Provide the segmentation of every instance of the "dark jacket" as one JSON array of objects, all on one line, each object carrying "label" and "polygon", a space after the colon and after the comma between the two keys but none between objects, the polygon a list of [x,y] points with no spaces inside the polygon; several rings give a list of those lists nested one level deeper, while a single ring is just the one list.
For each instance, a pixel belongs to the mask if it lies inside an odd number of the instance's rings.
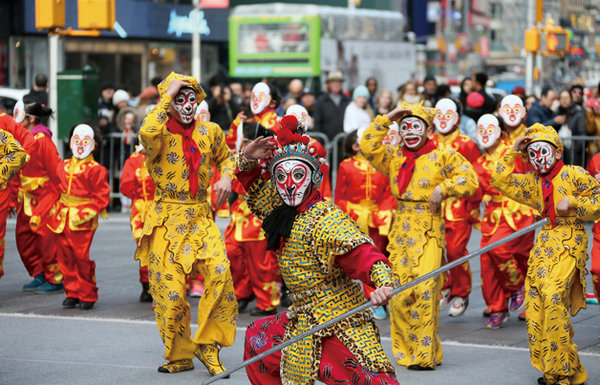
[{"label": "dark jacket", "polygon": [[322,132],[327,135],[330,140],[334,138],[335,135],[341,132],[344,132],[343,125],[345,110],[351,100],[349,97],[342,94],[341,97],[340,104],[336,105],[331,98],[329,94],[325,94],[318,98],[315,104],[314,115],[314,131]]},{"label": "dark jacket", "polygon": [[546,126],[551,126],[557,130],[559,129],[559,126],[554,120],[555,115],[552,110],[540,104],[539,101],[536,101],[528,112],[528,115],[526,121],[526,125],[530,126],[536,123],[540,123]]},{"label": "dark jacket", "polygon": [[46,91],[45,90],[37,91],[33,89],[31,89],[29,93],[23,97],[23,102],[26,104],[34,102],[36,102],[46,106],[48,105],[48,95]]}]

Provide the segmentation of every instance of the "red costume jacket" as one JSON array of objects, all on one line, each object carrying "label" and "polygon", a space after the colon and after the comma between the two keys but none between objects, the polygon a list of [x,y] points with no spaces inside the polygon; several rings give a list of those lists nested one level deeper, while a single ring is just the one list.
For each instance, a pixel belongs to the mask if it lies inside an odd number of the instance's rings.
[{"label": "red costume jacket", "polygon": [[[246,121],[246,123],[251,122],[258,122],[267,129],[275,131],[278,127],[278,117],[274,109],[265,108],[266,109]],[[232,149],[236,149],[237,134],[238,128],[241,122],[237,116],[232,123],[226,136],[226,142],[228,146]]]},{"label": "red costume jacket", "polygon": [[[587,166],[586,169],[592,176],[593,178],[596,174],[600,173],[600,153],[597,153],[592,157]],[[600,237],[600,221],[598,221],[593,224],[592,232],[595,237]]]},{"label": "red costume jacket", "polygon": [[154,194],[156,187],[149,173],[145,163],[146,156],[138,152],[134,152],[125,162],[123,168],[120,180],[120,192],[132,200],[132,207],[130,219],[134,239],[137,241],[141,235],[149,204],[154,198]]}]

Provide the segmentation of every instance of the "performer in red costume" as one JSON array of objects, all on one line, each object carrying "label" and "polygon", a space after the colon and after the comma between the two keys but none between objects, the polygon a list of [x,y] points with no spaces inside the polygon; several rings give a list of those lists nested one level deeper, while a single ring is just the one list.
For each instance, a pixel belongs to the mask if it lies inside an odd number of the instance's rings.
[{"label": "performer in red costume", "polygon": [[[593,239],[593,244],[591,254],[591,267],[590,272],[592,276],[593,288],[597,299],[600,301],[600,221],[596,221],[592,227]],[[586,169],[596,180],[600,182],[600,153],[596,153],[591,159],[586,168]]]},{"label": "performer in red costume", "polygon": [[59,197],[57,167],[61,160],[52,139],[52,133],[49,128],[40,122],[52,114],[52,110],[35,102],[24,106],[22,125],[34,136],[34,144],[30,151],[30,161],[21,169],[16,228],[16,242],[18,250],[24,265],[33,280],[23,286],[23,291],[33,291],[37,293],[49,293],[58,291],[63,289],[62,281],[63,277],[58,267],[54,238],[47,226],[50,211]]},{"label": "performer in red costume", "polygon": [[[386,253],[389,232],[395,200],[391,193],[389,185],[389,179],[375,169],[360,152],[360,138],[365,129],[360,129],[349,133],[345,141],[345,151],[350,157],[341,162],[338,169],[335,196],[335,204],[356,221],[360,229],[372,239],[375,245],[382,253]],[[374,309],[375,319],[385,319],[387,314],[383,306]],[[373,288],[368,285],[363,285],[363,291],[366,298],[370,298]]]},{"label": "performer in red costume", "polygon": [[62,305],[67,308],[75,308],[79,303],[81,310],[88,310],[93,307],[98,298],[95,276],[95,262],[90,259],[89,253],[94,234],[98,224],[98,215],[106,216],[105,208],[108,206],[110,198],[110,187],[108,183],[108,173],[106,169],[94,160],[92,153],[96,147],[94,130],[89,125],[81,124],[74,128],[70,143],[73,154],[72,158],[60,163],[57,169],[59,178],[61,195],[59,200],[52,210],[48,226],[56,235],[58,262],[64,277],[64,286],[66,297]]},{"label": "performer in red costume", "polygon": [[[262,229],[262,221],[255,217],[249,209],[245,199],[246,190],[236,178],[232,184],[232,190],[235,198],[231,204],[231,221],[224,233],[228,259],[231,264],[231,270],[239,311],[243,312],[251,300],[256,296],[257,306],[250,311],[250,315],[262,317],[275,314],[276,309],[280,302],[281,279],[276,255],[272,250],[268,250],[268,244]],[[263,126],[255,122],[244,124],[242,150],[246,144],[259,136],[272,135],[272,131],[267,131]]]},{"label": "performer in red costume", "polygon": [[[446,247],[446,262],[451,262],[468,254],[467,245],[470,238],[473,224],[479,224],[479,205],[475,204],[472,197],[461,198],[452,197],[445,199],[442,205],[442,212],[445,225]],[[433,120],[436,129],[432,139],[440,149],[453,150],[461,154],[472,164],[478,159],[481,154],[476,144],[468,136],[461,134],[459,130],[460,112],[456,103],[452,99],[444,98],[435,103],[436,113]],[[441,310],[451,303],[448,315],[455,317],[463,315],[468,305],[468,299],[472,286],[472,278],[469,262],[465,263],[450,270],[445,277],[440,304]]]},{"label": "performer in red costume", "polygon": [[243,111],[239,113],[232,123],[226,137],[226,141],[229,147],[234,150],[239,150],[241,146],[243,133],[241,126],[246,123],[257,122],[269,130],[276,131],[278,127],[278,118],[276,110],[280,102],[280,93],[274,85],[260,82],[253,87],[251,95],[251,103],[250,105],[253,116],[248,118]]},{"label": "performer in red costume", "polygon": [[[478,175],[484,212],[481,224],[481,247],[488,245],[532,223],[532,210],[506,197],[491,186],[491,176],[496,164],[510,148],[506,144],[496,117],[486,113],[477,121],[477,138],[480,146],[486,152],[473,164]],[[516,312],[524,306],[524,283],[528,268],[521,262],[527,259],[534,242],[535,233],[531,232],[491,250],[481,255],[481,283],[482,293],[487,306],[487,310],[491,315],[485,326],[490,329],[497,329],[509,319],[509,309]],[[521,158],[516,158],[515,163],[515,173],[522,173],[526,168]]]},{"label": "performer in red costume", "polygon": [[[11,181],[0,183],[0,277],[4,276],[3,265],[5,246],[6,222],[10,211],[16,209],[17,195],[17,190],[18,178],[12,178]],[[4,113],[0,113],[0,129],[7,132],[12,135],[13,139],[17,141],[29,155],[35,146],[34,136],[12,117]],[[16,111],[20,115],[18,120],[24,119],[24,112],[22,103],[19,103],[21,108]]]},{"label": "performer in red costume", "polygon": [[[149,174],[146,164],[146,152],[142,145],[138,145],[137,149],[124,163],[120,180],[120,187],[121,193],[132,200],[132,206],[130,218],[130,223],[134,240],[137,244],[140,239],[146,217],[148,213],[148,208],[153,200],[156,187],[152,179]],[[139,279],[142,286],[142,292],[139,297],[140,302],[152,302],[152,298],[149,292],[148,267],[139,267]]]}]

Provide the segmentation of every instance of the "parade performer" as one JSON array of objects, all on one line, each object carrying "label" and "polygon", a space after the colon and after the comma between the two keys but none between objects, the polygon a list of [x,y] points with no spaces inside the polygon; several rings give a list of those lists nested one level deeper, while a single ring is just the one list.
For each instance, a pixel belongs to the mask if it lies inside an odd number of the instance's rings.
[{"label": "parade performer", "polygon": [[61,193],[60,197],[51,211],[47,226],[55,233],[56,252],[59,266],[64,278],[64,288],[66,297],[63,303],[63,307],[72,308],[79,304],[81,309],[88,310],[93,307],[98,298],[95,274],[95,263],[89,256],[92,240],[98,225],[98,216],[106,216],[105,208],[109,205],[110,189],[107,170],[94,160],[93,153],[99,140],[91,127],[85,124],[80,124],[73,129],[70,142],[73,158],[58,163],[57,172],[60,181],[58,187]]},{"label": "parade performer", "polygon": [[279,105],[281,97],[279,91],[274,85],[262,82],[258,82],[252,89],[251,94],[250,108],[253,115],[249,119],[243,111],[239,113],[230,126],[229,131],[226,137],[227,143],[230,148],[234,150],[239,150],[242,142],[243,133],[240,125],[251,122],[258,122],[267,129],[275,131],[278,126],[278,117],[276,111]]},{"label": "parade performer", "polygon": [[[472,198],[449,197],[442,202],[442,214],[445,226],[446,248],[446,261],[451,262],[468,254],[467,245],[470,238],[473,224],[478,225],[479,219],[479,205],[473,202]],[[460,112],[457,103],[450,99],[444,98],[438,101],[435,106],[436,111],[433,121],[436,129],[432,139],[439,149],[456,151],[462,155],[472,164],[478,159],[481,154],[476,144],[468,136],[461,134],[459,130]],[[447,305],[451,304],[448,314],[454,317],[458,317],[464,314],[469,302],[468,297],[471,292],[472,284],[472,276],[469,262],[464,263],[452,269],[446,274],[443,288],[440,309],[444,309]]]},{"label": "parade performer", "polygon": [[[508,197],[536,210],[550,220],[540,231],[529,258],[529,268],[525,282],[527,327],[532,365],[545,375],[537,380],[541,384],[582,384],[589,378],[578,356],[577,347],[572,339],[574,332],[569,316],[569,311],[574,317],[581,308],[585,308],[585,282],[587,254],[587,235],[584,224],[584,220],[596,220],[600,218],[600,184],[587,172],[579,166],[566,165],[560,160],[563,150],[562,142],[554,129],[537,123],[525,130],[523,134],[497,163],[491,178],[491,185]],[[523,174],[514,174],[515,159],[523,154],[527,154],[528,160],[536,171]]]},{"label": "parade performer", "polygon": [[[593,239],[593,245],[591,253],[591,267],[590,272],[592,276],[593,288],[597,299],[600,301],[600,221],[596,221],[592,227]],[[596,180],[600,182],[600,153],[597,153],[592,157],[587,166],[586,169]]]},{"label": "parade performer", "polygon": [[524,123],[527,116],[527,112],[522,100],[519,96],[510,94],[504,97],[501,101],[498,111],[498,115],[502,120],[504,124],[506,135],[502,137],[505,144],[509,148],[513,146],[515,142],[523,133],[527,127]]},{"label": "parade performer", "polygon": [[[29,158],[29,154],[35,145],[33,135],[28,131],[12,117],[4,113],[0,113],[0,129],[2,133],[2,147],[4,154],[0,171],[3,173],[0,177],[0,277],[4,276],[3,265],[5,246],[6,222],[10,211],[16,209],[17,195],[17,190],[15,186],[14,170],[18,171],[25,163]],[[24,111],[22,106],[19,114],[21,114],[20,120],[24,119]],[[26,151],[24,155],[22,149]]]},{"label": "parade performer", "polygon": [[[358,129],[348,134],[345,141],[345,152],[351,156],[341,162],[338,169],[335,196],[335,204],[356,221],[360,229],[372,239],[375,245],[381,252],[385,253],[388,243],[388,237],[395,200],[391,193],[389,185],[389,179],[374,168],[360,152],[360,142],[364,129]],[[374,309],[375,319],[385,319],[387,314],[383,306]],[[363,289],[365,297],[369,299],[372,289],[366,284]]]},{"label": "parade performer", "polygon": [[[506,197],[490,185],[491,174],[497,163],[510,148],[506,146],[497,118],[490,114],[485,114],[477,122],[477,139],[480,146],[486,152],[473,164],[478,175],[484,211],[481,223],[482,238],[480,244],[482,248],[518,230],[532,224],[532,209]],[[530,232],[520,237],[501,245],[481,255],[481,287],[484,300],[487,306],[486,312],[490,313],[490,318],[485,324],[486,328],[497,329],[509,319],[509,311],[517,311],[521,309],[524,303],[524,285],[527,269],[526,261],[533,246],[535,232]],[[524,172],[525,168],[521,158],[516,158],[514,171],[519,173]]]},{"label": "parade performer", "polygon": [[[165,346],[165,363],[158,368],[159,372],[172,373],[193,369],[193,356],[199,357],[212,376],[225,370],[218,356],[220,347],[233,345],[238,315],[236,300],[224,244],[219,230],[213,220],[207,197],[212,165],[216,163],[221,173],[221,179],[215,186],[218,207],[229,195],[235,164],[233,156],[219,127],[213,123],[193,120],[198,103],[205,98],[205,94],[195,77],[172,73],[158,85],[160,102],[146,117],[140,130],[140,140],[147,152],[146,164],[156,187],[154,200],[150,205],[136,254],[142,266],[148,266],[151,294],[155,303],[154,310],[159,331]],[[185,276],[196,277],[200,273],[204,279],[204,294],[198,304],[198,328],[192,340],[190,324],[190,306],[186,299]]]},{"label": "parade performer", "polygon": [[58,265],[56,253],[56,246],[51,232],[47,225],[50,211],[60,196],[60,192],[58,188],[59,179],[57,171],[61,159],[52,140],[52,133],[49,128],[40,123],[52,114],[52,110],[35,102],[24,106],[24,113],[22,124],[34,137],[34,143],[30,152],[30,161],[22,168],[20,175],[19,197],[15,235],[17,248],[24,265],[33,280],[23,286],[23,291],[34,291],[38,293],[49,293],[58,291],[63,289],[63,277]]},{"label": "parade performer", "polygon": [[[439,149],[429,137],[432,133],[432,121],[436,110],[419,105],[403,104],[388,114],[378,116],[365,132],[360,143],[361,151],[374,167],[389,178],[392,193],[398,201],[390,232],[388,249],[395,279],[401,284],[405,284],[441,266],[445,240],[443,219],[440,214],[442,200],[449,197],[463,197],[475,193],[478,187],[477,176],[471,164],[457,151]],[[436,277],[398,294],[391,300],[389,308],[391,320],[392,347],[397,363],[414,370],[433,369],[442,362],[442,351],[438,333],[441,279]],[[399,134],[403,142],[403,148],[395,151],[381,144],[394,120],[399,122]]]},{"label": "parade performer", "polygon": [[[132,200],[130,219],[130,224],[133,237],[137,245],[140,239],[150,204],[154,200],[155,185],[148,171],[146,163],[146,151],[143,146],[139,145],[136,149],[124,163],[120,180],[120,190],[122,194]],[[139,267],[139,280],[142,285],[142,291],[139,298],[140,302],[152,302],[152,298],[149,292],[148,266]]]},{"label": "parade performer", "polygon": [[[292,304],[287,312],[262,319],[251,324],[246,331],[245,359],[250,358],[280,343],[365,303],[359,283],[351,279],[358,279],[377,288],[370,297],[375,305],[383,305],[391,296],[392,275],[386,258],[372,245],[371,241],[348,216],[332,203],[324,200],[317,187],[327,169],[323,158],[324,152],[311,145],[309,136],[301,135],[296,117],[287,116],[282,119],[276,145],[268,138],[260,138],[249,144],[240,155],[237,177],[247,190],[246,198],[248,206],[257,217],[262,219],[270,249],[276,250],[282,276],[291,291]],[[285,384],[312,385],[317,379],[328,384],[337,384],[350,379],[357,383],[384,384],[397,384],[393,367],[385,355],[371,311],[363,311],[287,347],[247,367],[248,377],[253,385]]]},{"label": "parade performer", "polygon": [[[256,297],[257,306],[249,312],[251,316],[266,316],[274,314],[280,302],[281,279],[277,258],[273,250],[268,250],[268,244],[262,227],[262,221],[255,217],[249,209],[245,199],[246,190],[237,179],[232,182],[232,189],[235,194],[235,199],[231,205],[231,221],[224,233],[227,255],[231,263],[231,269],[239,312],[243,312],[251,300]],[[257,122],[244,124],[242,150],[251,141],[259,136],[273,135]]]}]

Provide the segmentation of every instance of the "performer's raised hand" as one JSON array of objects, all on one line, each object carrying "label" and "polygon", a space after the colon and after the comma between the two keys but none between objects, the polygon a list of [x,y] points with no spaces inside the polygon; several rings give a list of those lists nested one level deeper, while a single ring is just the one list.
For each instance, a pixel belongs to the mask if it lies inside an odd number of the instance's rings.
[{"label": "performer's raised hand", "polygon": [[386,286],[381,286],[371,293],[370,298],[371,302],[376,308],[383,305],[386,305],[392,297],[391,292],[392,294],[392,287]]},{"label": "performer's raised hand", "polygon": [[237,114],[237,118],[243,123],[248,119],[244,112],[245,111],[242,111]]},{"label": "performer's raised hand", "polygon": [[434,189],[429,201],[429,205],[430,211],[433,214],[438,214],[440,211],[441,207],[441,203],[444,197],[443,194],[441,187],[439,185],[434,188]]},{"label": "performer's raised hand", "polygon": [[216,199],[215,203],[217,207],[221,206],[229,196],[231,190],[232,178],[228,175],[222,175],[218,182],[215,183],[213,187],[216,195]]},{"label": "performer's raised hand", "polygon": [[556,212],[561,216],[566,216],[569,214],[570,204],[570,200],[568,196],[564,196],[558,203],[556,207]]},{"label": "performer's raised hand", "polygon": [[268,158],[276,147],[275,143],[273,143],[270,137],[263,137],[261,136],[256,139],[248,144],[244,149],[243,152],[246,158],[251,160],[260,159]]},{"label": "performer's raised hand", "polygon": [[399,107],[397,107],[394,109],[386,115],[392,122],[396,121],[412,113],[412,110]]},{"label": "performer's raised hand", "polygon": [[512,148],[513,150],[521,152],[524,152],[527,147],[527,146],[531,141],[534,138],[528,137],[522,137],[524,136],[517,138]]},{"label": "performer's raised hand", "polygon": [[172,80],[169,84],[166,93],[174,99],[179,92],[182,87],[191,87],[191,83],[181,80],[179,80],[175,79],[177,80]]}]

